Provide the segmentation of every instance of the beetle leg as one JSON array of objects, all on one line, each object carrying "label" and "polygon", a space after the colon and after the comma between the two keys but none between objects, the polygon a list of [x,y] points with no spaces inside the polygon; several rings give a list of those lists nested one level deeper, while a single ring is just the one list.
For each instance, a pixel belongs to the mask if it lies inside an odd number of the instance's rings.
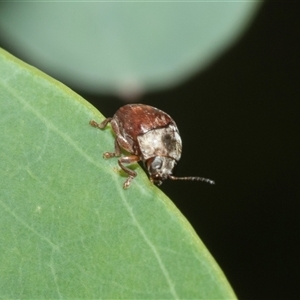
[{"label": "beetle leg", "polygon": [[129,175],[129,176],[123,185],[123,188],[126,189],[130,186],[131,181],[137,176],[137,173],[134,171],[124,166],[123,164],[130,164],[134,162],[138,162],[140,159],[138,156],[134,155],[129,155],[131,156],[125,156],[118,159],[118,163],[122,170]]},{"label": "beetle leg", "polygon": [[92,126],[100,129],[104,129],[107,125],[110,121],[111,123],[112,118],[106,118],[105,120],[100,123],[95,122],[97,121],[92,120],[88,123]]},{"label": "beetle leg", "polygon": [[[104,158],[107,159],[113,157],[122,155],[121,154],[121,150],[119,145],[117,141],[117,139],[115,139],[115,152],[105,152],[103,155]],[[97,121],[92,120],[88,123],[92,126],[100,129],[104,129],[107,125],[110,121],[111,123],[112,118],[106,118],[105,120],[100,123],[95,122]]]},{"label": "beetle leg", "polygon": [[103,154],[103,158],[107,159],[113,157],[117,156],[118,158],[121,154],[121,150],[119,145],[117,139],[115,139],[115,152],[106,152]]}]

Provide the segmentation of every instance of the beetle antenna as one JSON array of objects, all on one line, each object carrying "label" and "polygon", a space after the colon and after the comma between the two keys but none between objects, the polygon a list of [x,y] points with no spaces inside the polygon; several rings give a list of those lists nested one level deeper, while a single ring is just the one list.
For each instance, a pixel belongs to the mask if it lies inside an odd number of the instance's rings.
[{"label": "beetle antenna", "polygon": [[172,180],[185,180],[198,181],[202,181],[206,182],[210,184],[215,184],[215,181],[211,180],[207,178],[199,177],[176,177],[171,175],[170,174],[168,178]]}]

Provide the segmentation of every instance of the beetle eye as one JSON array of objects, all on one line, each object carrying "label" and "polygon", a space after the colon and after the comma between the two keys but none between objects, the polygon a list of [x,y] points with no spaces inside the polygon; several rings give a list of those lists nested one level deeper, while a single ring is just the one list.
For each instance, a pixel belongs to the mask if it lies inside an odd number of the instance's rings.
[{"label": "beetle eye", "polygon": [[155,157],[153,161],[151,162],[150,166],[150,170],[148,170],[152,173],[154,173],[157,171],[155,170],[161,169],[162,165],[162,159],[159,157]]}]

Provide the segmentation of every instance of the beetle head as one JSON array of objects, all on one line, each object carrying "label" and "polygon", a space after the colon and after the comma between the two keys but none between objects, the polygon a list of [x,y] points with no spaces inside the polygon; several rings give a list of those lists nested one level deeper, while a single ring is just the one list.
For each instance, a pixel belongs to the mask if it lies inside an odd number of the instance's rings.
[{"label": "beetle head", "polygon": [[151,182],[153,182],[158,185],[161,185],[164,180],[168,179],[171,175],[174,168],[176,164],[176,160],[173,158],[168,157],[164,156],[156,156],[151,158],[146,161],[146,165],[150,178]]}]

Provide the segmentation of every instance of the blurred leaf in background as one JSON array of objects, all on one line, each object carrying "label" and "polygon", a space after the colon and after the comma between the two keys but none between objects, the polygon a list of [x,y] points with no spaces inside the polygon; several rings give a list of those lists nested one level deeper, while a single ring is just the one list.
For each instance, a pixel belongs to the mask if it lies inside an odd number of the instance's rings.
[{"label": "blurred leaf in background", "polygon": [[40,1],[33,3],[1,3],[0,22],[2,37],[15,51],[22,58],[64,82],[79,89],[94,93],[105,93],[127,95],[132,95],[169,87],[186,79],[194,73],[204,68],[235,40],[249,24],[261,4],[261,1],[248,1],[230,2],[226,1],[208,2],[156,2],[140,1],[106,2],[73,1],[56,2]]}]

